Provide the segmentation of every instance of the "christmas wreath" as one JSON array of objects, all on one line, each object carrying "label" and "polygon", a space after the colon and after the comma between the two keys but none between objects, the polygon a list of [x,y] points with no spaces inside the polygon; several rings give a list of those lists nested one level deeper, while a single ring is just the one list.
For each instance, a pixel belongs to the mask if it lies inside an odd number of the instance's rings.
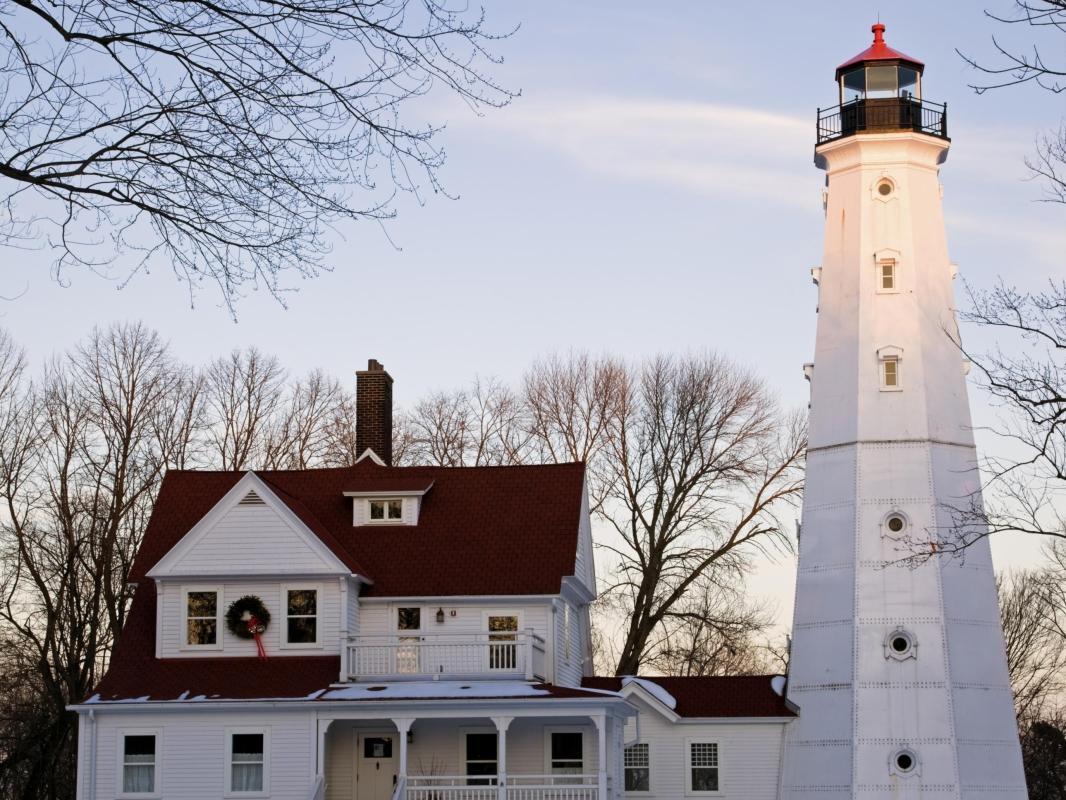
[{"label": "christmas wreath", "polygon": [[271,617],[269,611],[258,596],[248,595],[235,600],[229,607],[226,613],[226,626],[233,635],[243,639],[252,639],[263,633],[270,622]]}]

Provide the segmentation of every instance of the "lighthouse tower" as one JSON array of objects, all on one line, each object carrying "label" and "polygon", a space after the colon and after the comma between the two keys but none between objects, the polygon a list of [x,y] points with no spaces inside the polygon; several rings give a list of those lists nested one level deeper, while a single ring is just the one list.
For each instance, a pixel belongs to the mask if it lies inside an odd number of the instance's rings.
[{"label": "lighthouse tower", "polygon": [[979,489],[965,380],[965,361],[951,338],[956,332],[952,284],[954,273],[946,245],[938,171],[949,150],[945,107],[923,98],[922,63],[887,46],[879,23],[872,46],[836,69],[840,105],[819,112],[815,161],[828,175],[823,262],[812,272],[819,291],[815,359],[805,370],[811,382],[810,432],[788,691],[801,716],[788,732],[781,784],[781,798],[972,798],[1004,800],[1027,797],[987,539],[971,547],[962,559],[932,556],[920,564],[900,564],[916,542],[953,536],[951,508],[969,507]]}]

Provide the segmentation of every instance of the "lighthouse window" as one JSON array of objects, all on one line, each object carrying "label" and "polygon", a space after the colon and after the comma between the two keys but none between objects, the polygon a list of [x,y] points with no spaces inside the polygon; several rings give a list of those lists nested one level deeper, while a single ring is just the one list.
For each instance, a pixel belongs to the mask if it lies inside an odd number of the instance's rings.
[{"label": "lighthouse window", "polygon": [[911,633],[901,628],[897,628],[889,633],[884,642],[884,654],[887,659],[898,661],[903,661],[917,657],[915,640]]},{"label": "lighthouse window", "polygon": [[843,75],[842,78],[842,102],[845,103],[863,99],[865,92],[865,69],[859,68]]},{"label": "lighthouse window", "polygon": [[892,357],[885,357],[882,362],[882,382],[883,388],[896,389],[900,387],[900,377],[899,362],[898,358]]},{"label": "lighthouse window", "polygon": [[879,276],[879,289],[883,291],[891,291],[896,289],[896,264],[894,260],[882,260],[878,266]]},{"label": "lighthouse window", "polygon": [[919,79],[917,71],[902,66],[898,68],[899,84],[899,97],[907,99],[913,99],[920,98]]},{"label": "lighthouse window", "polygon": [[893,188],[891,182],[887,181],[883,181],[878,184],[877,190],[880,195],[886,197],[892,193]]},{"label": "lighthouse window", "polygon": [[892,760],[893,772],[900,774],[907,774],[911,773],[916,769],[918,761],[916,754],[907,748],[894,753]]},{"label": "lighthouse window", "polygon": [[867,98],[891,98],[897,96],[897,68],[893,66],[881,66],[879,67],[868,67],[867,72]]},{"label": "lighthouse window", "polygon": [[906,524],[904,518],[898,514],[894,514],[889,516],[886,523],[889,530],[894,533],[898,533],[902,531]]}]

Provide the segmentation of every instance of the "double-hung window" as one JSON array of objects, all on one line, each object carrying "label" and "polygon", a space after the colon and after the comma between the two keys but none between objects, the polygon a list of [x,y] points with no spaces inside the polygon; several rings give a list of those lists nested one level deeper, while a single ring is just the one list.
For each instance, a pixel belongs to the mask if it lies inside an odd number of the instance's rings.
[{"label": "double-hung window", "polygon": [[266,729],[227,729],[227,795],[238,796],[261,796],[267,794],[268,774],[267,767],[268,735]]},{"label": "double-hung window", "polygon": [[495,785],[498,768],[498,737],[496,732],[478,732],[465,734],[465,758],[467,781],[467,785]]},{"label": "double-hung window", "polygon": [[897,389],[900,385],[900,380],[899,359],[895,357],[887,357],[882,360],[882,384],[885,389]]},{"label": "double-hung window", "polygon": [[892,292],[897,290],[896,279],[896,262],[892,259],[884,259],[878,262],[878,291],[885,292]]},{"label": "double-hung window", "polygon": [[185,589],[183,593],[185,617],[185,632],[183,648],[219,649],[221,645],[220,624],[221,591],[214,587],[191,587]]},{"label": "double-hung window", "polygon": [[624,754],[624,786],[626,792],[650,792],[650,756],[648,743],[638,743],[625,748]]},{"label": "double-hung window", "polygon": [[403,516],[402,512],[403,508],[403,503],[402,499],[383,499],[368,501],[369,509],[369,520],[376,523],[387,522],[398,522],[402,521]]},{"label": "double-hung window", "polygon": [[156,797],[160,796],[158,763],[159,753],[159,734],[155,731],[120,731],[119,736],[121,797]]},{"label": "double-hung window", "polygon": [[285,643],[289,645],[314,645],[318,643],[318,615],[317,603],[319,594],[317,588],[297,587],[283,587],[283,598],[286,612],[285,629]]},{"label": "double-hung window", "polygon": [[717,742],[698,741],[688,742],[689,770],[689,791],[694,793],[705,792],[718,792],[720,784],[719,775],[720,766],[719,759],[719,748]]},{"label": "double-hung window", "polygon": [[550,758],[549,763],[551,776],[557,776],[556,783],[567,783],[573,781],[566,776],[578,776],[582,774],[584,765],[583,756],[583,734],[579,731],[551,731],[550,736]]}]

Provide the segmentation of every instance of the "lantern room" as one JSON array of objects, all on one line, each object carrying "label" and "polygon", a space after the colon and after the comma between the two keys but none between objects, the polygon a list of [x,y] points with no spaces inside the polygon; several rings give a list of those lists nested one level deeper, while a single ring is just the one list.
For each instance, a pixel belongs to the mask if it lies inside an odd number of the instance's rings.
[{"label": "lantern room", "polygon": [[871,27],[875,37],[871,46],[837,68],[836,77],[839,87],[839,101],[841,105],[861,100],[898,98],[905,99],[921,99],[920,81],[924,66],[921,62],[889,47],[884,40],[885,24],[877,23]]},{"label": "lantern room", "polygon": [[947,139],[945,105],[922,100],[923,63],[890,47],[884,37],[886,26],[879,22],[872,26],[873,41],[869,47],[837,67],[835,76],[838,89],[838,105],[829,109],[818,109],[818,143],[863,132],[883,132],[911,130]]}]

